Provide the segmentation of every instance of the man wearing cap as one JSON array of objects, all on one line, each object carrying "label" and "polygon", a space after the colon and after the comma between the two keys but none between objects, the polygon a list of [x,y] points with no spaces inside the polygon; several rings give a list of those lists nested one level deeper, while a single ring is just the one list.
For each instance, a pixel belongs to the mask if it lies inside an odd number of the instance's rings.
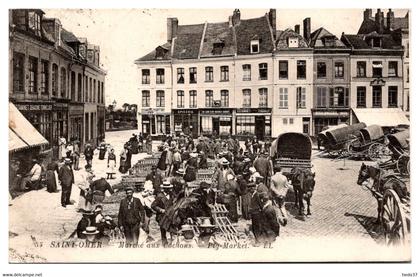
[{"label": "man wearing cap", "polygon": [[41,177],[42,169],[37,159],[32,159],[32,163],[33,165],[29,173],[22,179],[21,186],[21,190],[33,189],[39,184],[36,184],[40,181]]},{"label": "man wearing cap", "polygon": [[133,197],[134,189],[130,187],[126,187],[126,198],[121,200],[119,209],[118,218],[118,225],[124,233],[126,239],[126,243],[135,245],[139,243],[138,242],[140,231],[141,224],[144,224],[145,214],[144,208],[139,198]]},{"label": "man wearing cap", "polygon": [[152,181],[155,196],[161,189],[161,185],[163,181],[161,174],[157,172],[157,168],[154,164],[151,169],[151,171],[146,177],[146,181],[148,180]]},{"label": "man wearing cap", "polygon": [[73,205],[70,201],[70,197],[72,188],[72,186],[74,183],[74,176],[73,171],[71,167],[71,159],[67,158],[65,158],[64,162],[66,163],[60,168],[58,176],[62,189],[61,201],[61,205],[66,208],[66,205]]},{"label": "man wearing cap", "polygon": [[156,220],[159,224],[161,233],[161,238],[162,244],[165,248],[168,244],[167,238],[166,236],[167,230],[166,226],[162,226],[161,222],[163,217],[170,206],[172,206],[174,199],[172,192],[173,185],[171,185],[169,181],[165,180],[161,186],[162,191],[159,192],[156,197],[155,201],[151,204],[152,209],[156,212]]}]

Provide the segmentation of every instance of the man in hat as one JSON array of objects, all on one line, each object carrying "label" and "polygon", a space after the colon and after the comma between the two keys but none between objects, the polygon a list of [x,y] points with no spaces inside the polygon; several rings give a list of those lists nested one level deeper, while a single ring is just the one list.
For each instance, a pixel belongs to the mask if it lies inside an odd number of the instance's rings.
[{"label": "man in hat", "polygon": [[76,229],[70,237],[74,237],[72,236],[76,233],[77,234],[77,238],[84,239],[86,238],[86,236],[83,232],[87,229],[86,228],[92,225],[94,221],[94,213],[90,210],[81,210],[82,213],[82,217],[78,223]]},{"label": "man in hat", "polygon": [[165,247],[168,245],[167,236],[166,236],[168,228],[167,227],[169,226],[162,226],[161,222],[163,217],[165,214],[166,210],[167,210],[172,206],[174,202],[174,198],[172,192],[173,187],[168,180],[166,180],[162,183],[161,188],[162,190],[158,193],[154,201],[151,206],[152,208],[156,213],[156,220],[159,224],[160,228],[162,245]]},{"label": "man in hat", "polygon": [[32,159],[32,167],[28,174],[22,179],[20,187],[22,191],[26,190],[35,189],[40,184],[38,184],[41,178],[42,168],[39,163],[37,159]]},{"label": "man in hat", "polygon": [[154,164],[151,169],[151,171],[146,177],[146,181],[148,180],[152,181],[155,196],[161,189],[161,185],[163,181],[161,174],[157,172],[157,168]]},{"label": "man in hat", "polygon": [[268,179],[270,177],[271,177],[273,169],[272,164],[272,163],[269,159],[268,154],[267,156],[266,152],[262,151],[258,157],[254,162],[253,165],[258,173],[264,178],[264,182],[269,188]]},{"label": "man in hat", "polygon": [[271,182],[270,189],[273,200],[275,205],[279,207],[281,215],[281,219],[280,219],[283,226],[287,224],[287,213],[284,206],[285,197],[286,197],[289,187],[289,182],[287,178],[283,173],[281,168],[276,166],[275,170],[275,174],[271,177]]},{"label": "man in hat", "polygon": [[126,198],[121,200],[119,209],[118,218],[118,225],[124,233],[126,239],[126,243],[135,245],[139,243],[138,242],[140,231],[140,226],[144,223],[145,215],[144,207],[141,203],[140,199],[133,197],[134,189],[131,187],[126,187]]},{"label": "man in hat", "polygon": [[172,162],[173,162],[172,173],[172,174],[176,173],[176,172],[180,167],[182,163],[182,160],[180,152],[178,148],[176,147],[174,150]]},{"label": "man in hat", "polygon": [[263,205],[262,206],[260,195],[267,193],[268,195],[268,188],[264,185],[263,181],[263,177],[257,175],[255,183],[255,186],[252,186],[254,190],[252,192],[249,207],[249,214],[251,218],[252,226],[252,231],[254,235],[256,244],[259,245],[261,242],[262,230],[261,224],[262,226],[261,219],[261,213]]},{"label": "man in hat", "polygon": [[228,180],[227,181],[227,177],[230,173],[233,176],[235,176],[234,172],[229,166],[230,163],[229,162],[226,158],[222,158],[220,161],[220,164],[221,168],[217,168],[214,175],[214,178],[217,182],[217,188],[220,189]]},{"label": "man in hat", "polygon": [[70,201],[72,186],[74,183],[74,174],[71,165],[71,159],[67,158],[65,158],[64,162],[66,163],[60,168],[58,176],[62,189],[61,202],[62,207],[66,207],[66,205],[73,205]]},{"label": "man in hat", "polygon": [[185,172],[184,169],[180,168],[175,172],[175,176],[172,178],[171,178],[170,182],[173,186],[174,191],[177,193],[183,191],[186,185],[186,183],[184,179]]},{"label": "man in hat", "polygon": [[199,188],[196,189],[192,191],[191,195],[195,196],[198,200],[197,202],[200,216],[205,217],[210,217],[212,216],[211,209],[212,207],[215,203],[215,193],[211,188],[211,184],[203,181],[199,184]]},{"label": "man in hat", "polygon": [[87,163],[88,164],[92,166],[92,161],[94,153],[94,150],[90,144],[88,144],[90,143],[86,144],[86,147],[84,151],[85,159]]}]

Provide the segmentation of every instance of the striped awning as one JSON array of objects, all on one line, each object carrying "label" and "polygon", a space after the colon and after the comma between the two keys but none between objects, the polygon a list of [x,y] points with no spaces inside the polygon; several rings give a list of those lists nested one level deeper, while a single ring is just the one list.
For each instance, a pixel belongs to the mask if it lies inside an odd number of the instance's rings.
[{"label": "striped awning", "polygon": [[35,128],[23,115],[16,107],[13,103],[9,103],[9,152],[13,152],[33,147],[44,145],[49,143]]}]

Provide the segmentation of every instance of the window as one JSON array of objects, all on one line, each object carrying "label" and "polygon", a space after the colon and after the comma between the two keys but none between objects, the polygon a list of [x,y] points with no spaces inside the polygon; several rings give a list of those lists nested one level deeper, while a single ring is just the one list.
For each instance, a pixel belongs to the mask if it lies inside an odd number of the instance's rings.
[{"label": "window", "polygon": [[348,105],[348,95],[347,90],[346,90],[342,87],[334,87],[336,88],[332,89],[332,93],[330,96],[330,107],[347,107]]},{"label": "window", "polygon": [[221,90],[221,106],[224,107],[229,107],[229,91],[225,90]]},{"label": "window", "polygon": [[366,106],[366,87],[358,86],[357,89],[357,107],[360,108],[365,108]]},{"label": "window", "polygon": [[250,43],[250,52],[253,53],[259,53],[259,40],[252,40]]},{"label": "window", "polygon": [[29,57],[29,93],[32,94],[37,94],[38,92],[37,82],[38,64],[38,59],[33,57]]},{"label": "window", "polygon": [[156,107],[164,107],[165,105],[165,92],[161,90],[157,90],[156,93]]},{"label": "window", "polygon": [[227,66],[221,66],[220,71],[221,69],[221,75],[220,80],[223,81],[228,81],[229,79],[229,67]]},{"label": "window", "polygon": [[255,133],[255,116],[237,116],[236,118],[236,122],[237,134],[240,135],[250,135]]},{"label": "window", "polygon": [[142,84],[150,84],[150,70],[148,69],[142,69]]},{"label": "window", "polygon": [[179,108],[183,108],[184,106],[184,91],[179,90],[178,92],[177,90],[177,107]]},{"label": "window", "polygon": [[75,75],[75,72],[71,71],[70,75],[70,79],[71,83],[70,83],[71,99],[73,101],[75,101],[76,93]]},{"label": "window", "polygon": [[213,55],[221,55],[224,47],[225,46],[224,42],[216,42],[218,43],[213,43],[213,47],[212,52]]},{"label": "window", "polygon": [[267,107],[268,105],[268,92],[267,88],[260,88],[259,91],[259,107]]},{"label": "window", "polygon": [[150,91],[146,90],[143,90],[142,93],[142,107],[150,107]]},{"label": "window", "polygon": [[372,47],[376,48],[380,48],[381,46],[381,38],[373,38],[372,41]]},{"label": "window", "polygon": [[357,70],[356,75],[357,73],[357,77],[366,77],[366,62],[362,61],[358,61],[357,64],[357,68],[356,68]]},{"label": "window", "polygon": [[267,63],[262,63],[260,64],[259,65],[259,79],[262,80],[267,80],[267,74],[268,76],[267,69],[268,71],[267,67]]},{"label": "window", "polygon": [[388,76],[391,77],[397,77],[398,75],[398,62],[396,61],[390,61],[388,64]]},{"label": "window", "polygon": [[287,118],[283,118],[283,125],[287,125],[288,123],[288,119]]},{"label": "window", "polygon": [[14,52],[13,57],[13,90],[15,93],[18,92],[24,92],[24,55],[20,53]]},{"label": "window", "polygon": [[213,91],[211,90],[206,90],[205,93],[205,106],[208,107],[212,107],[213,105]]},{"label": "window", "polygon": [[196,108],[197,106],[197,92],[196,90],[192,90],[188,93],[190,94],[189,102],[190,108]]},{"label": "window", "polygon": [[38,35],[41,35],[41,27],[40,23],[41,21],[40,16],[38,13],[34,12],[29,12],[28,14],[29,20],[28,24],[29,28],[33,31]]},{"label": "window", "polygon": [[288,88],[280,88],[279,93],[279,108],[282,109],[288,109]]},{"label": "window", "polygon": [[388,89],[388,107],[397,107],[398,103],[398,87],[396,86],[389,86]]},{"label": "window", "polygon": [[177,68],[177,83],[179,84],[183,84],[184,82],[184,68]]},{"label": "window", "polygon": [[251,107],[251,90],[249,89],[243,89],[243,106],[244,108]]},{"label": "window", "polygon": [[306,79],[306,61],[302,60],[298,60],[297,63],[297,78],[300,79]]},{"label": "window", "polygon": [[292,125],[294,124],[294,118],[289,118],[289,124]]},{"label": "window", "polygon": [[372,89],[372,106],[375,108],[381,107],[382,105],[382,87],[380,86],[373,86]]},{"label": "window", "polygon": [[189,77],[190,83],[197,83],[197,69],[196,67],[192,67],[190,68],[189,69]]},{"label": "window", "polygon": [[92,102],[92,91],[93,93],[92,86],[92,78],[89,78],[89,97],[88,102]]},{"label": "window", "polygon": [[[78,99],[77,101],[83,102],[82,97],[82,74],[79,73],[78,76],[77,81],[78,87],[77,85]],[[103,82],[101,85],[101,103],[104,103],[103,96]]]},{"label": "window", "polygon": [[295,48],[299,46],[298,41],[300,40],[296,37],[289,37],[288,40],[288,47],[293,48]]},{"label": "window", "polygon": [[327,87],[317,87],[316,103],[316,107],[321,108],[327,107]]},{"label": "window", "polygon": [[335,71],[335,78],[343,78],[344,76],[344,63],[342,62],[335,62],[335,67],[334,65]]},{"label": "window", "polygon": [[165,70],[163,68],[160,68],[156,69],[156,83],[159,84],[164,84],[165,82],[164,78],[165,74]]},{"label": "window", "polygon": [[242,64],[243,72],[243,81],[250,81],[251,79],[251,65],[249,64],[244,64],[243,66]]},{"label": "window", "polygon": [[205,67],[205,82],[213,82],[213,67],[207,66],[209,67]]},{"label": "window", "polygon": [[306,89],[303,87],[297,87],[297,95],[296,93],[297,100],[296,98],[297,107],[298,109],[302,109],[306,108]]},{"label": "window", "polygon": [[372,64],[372,68],[373,76],[374,78],[378,78],[382,77],[382,62],[378,61],[374,61]]},{"label": "window", "polygon": [[288,79],[288,61],[279,61],[279,78],[282,79]]},{"label": "window", "polygon": [[54,96],[58,96],[58,66],[57,64],[53,64],[52,67],[52,95]]},{"label": "window", "polygon": [[317,78],[326,78],[326,63],[324,62],[318,62],[317,65]]},{"label": "window", "polygon": [[157,126],[156,126],[157,128],[156,133],[160,133],[161,134],[165,133],[165,116],[163,115],[157,115],[156,118],[157,122]]}]

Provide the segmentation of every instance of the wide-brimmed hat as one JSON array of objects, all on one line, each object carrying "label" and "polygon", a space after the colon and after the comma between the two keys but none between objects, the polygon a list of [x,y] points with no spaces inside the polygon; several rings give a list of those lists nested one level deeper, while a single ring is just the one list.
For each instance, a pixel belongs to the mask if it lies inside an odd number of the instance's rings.
[{"label": "wide-brimmed hat", "polygon": [[94,210],[94,212],[102,211],[103,209],[101,205],[97,205]]},{"label": "wide-brimmed hat", "polygon": [[167,180],[163,181],[163,182],[161,186],[161,188],[173,188],[173,185]]},{"label": "wide-brimmed hat", "polygon": [[220,162],[222,166],[223,165],[229,165],[230,163],[226,158],[222,158]]},{"label": "wide-brimmed hat", "polygon": [[198,154],[193,152],[194,153],[190,153],[190,157],[195,158],[199,155]]},{"label": "wide-brimmed hat", "polygon": [[250,167],[249,170],[251,173],[255,173],[256,171],[255,167]]},{"label": "wide-brimmed hat", "polygon": [[244,163],[251,162],[251,159],[247,157],[243,159],[243,161]]},{"label": "wide-brimmed hat", "polygon": [[176,174],[183,175],[185,174],[185,170],[181,168],[179,168],[176,172]]},{"label": "wide-brimmed hat", "polygon": [[127,192],[128,191],[133,191],[134,193],[134,188],[130,186],[127,186],[127,188],[126,186],[124,190]]},{"label": "wide-brimmed hat", "polygon": [[71,164],[72,162],[72,160],[68,158],[65,158],[64,160],[65,164]]},{"label": "wide-brimmed hat", "polygon": [[216,225],[211,224],[211,221],[209,217],[200,217],[202,218],[198,218],[200,219],[199,226],[200,227],[204,227],[202,228],[209,227],[213,227]]},{"label": "wide-brimmed hat", "polygon": [[85,228],[87,229],[81,233],[87,235],[95,235],[99,233],[100,232],[96,229],[98,228],[94,226],[90,226]]}]

